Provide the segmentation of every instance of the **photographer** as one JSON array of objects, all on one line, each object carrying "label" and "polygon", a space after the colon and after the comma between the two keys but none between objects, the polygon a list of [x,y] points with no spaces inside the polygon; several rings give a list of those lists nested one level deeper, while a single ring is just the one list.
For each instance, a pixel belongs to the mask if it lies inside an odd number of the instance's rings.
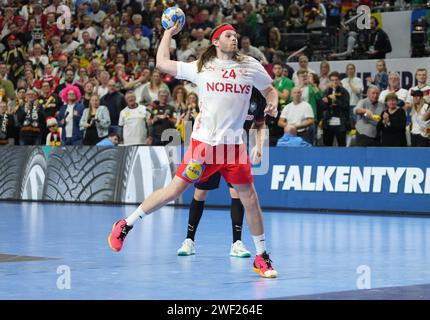
[{"label": "photographer", "polygon": [[322,108],[323,108],[323,141],[325,146],[332,146],[335,136],[337,141],[338,146],[346,146],[346,132],[351,129],[350,118],[349,101],[350,99],[347,90],[340,85],[340,77],[337,71],[330,73],[329,77],[330,83],[329,88],[324,93]]},{"label": "photographer", "polygon": [[97,94],[93,94],[90,99],[89,107],[84,110],[79,124],[80,130],[84,131],[84,136],[83,145],[95,145],[102,140],[108,136],[108,132],[111,121],[110,120],[109,112],[106,106],[100,106],[100,100]]}]

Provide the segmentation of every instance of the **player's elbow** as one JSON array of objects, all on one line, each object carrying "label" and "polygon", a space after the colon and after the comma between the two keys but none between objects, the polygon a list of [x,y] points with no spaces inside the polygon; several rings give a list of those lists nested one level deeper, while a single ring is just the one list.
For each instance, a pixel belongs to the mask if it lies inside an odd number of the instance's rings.
[{"label": "player's elbow", "polygon": [[161,71],[161,72],[165,72],[166,67],[165,66],[166,64],[161,61],[157,61],[156,64],[155,68]]}]

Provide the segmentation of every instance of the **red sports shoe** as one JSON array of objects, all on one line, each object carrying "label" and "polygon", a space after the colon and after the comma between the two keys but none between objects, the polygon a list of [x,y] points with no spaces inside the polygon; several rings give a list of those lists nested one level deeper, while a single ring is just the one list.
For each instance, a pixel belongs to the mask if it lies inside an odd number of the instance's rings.
[{"label": "red sports shoe", "polygon": [[109,234],[108,238],[108,242],[111,249],[117,252],[120,251],[123,245],[125,238],[126,237],[128,233],[133,227],[126,224],[126,220],[123,219],[115,223],[113,226],[112,232]]},{"label": "red sports shoe", "polygon": [[277,271],[273,269],[272,265],[272,261],[270,260],[269,256],[270,255],[265,252],[261,255],[257,255],[254,262],[253,267],[253,271],[257,272],[261,276],[267,278],[276,278],[278,275]]}]

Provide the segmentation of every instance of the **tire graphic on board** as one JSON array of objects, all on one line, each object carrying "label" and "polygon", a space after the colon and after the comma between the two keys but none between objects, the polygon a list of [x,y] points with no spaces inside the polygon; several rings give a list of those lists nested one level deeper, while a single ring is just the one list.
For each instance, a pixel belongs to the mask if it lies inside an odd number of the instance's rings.
[{"label": "tire graphic on board", "polygon": [[46,172],[46,177],[43,195],[43,200],[64,201],[112,202],[133,203],[140,202],[157,188],[162,187],[171,180],[171,173],[170,168],[165,166],[167,155],[164,150],[165,157],[158,155],[161,159],[158,166],[154,169],[152,162],[150,147],[126,147],[104,148],[85,146],[57,148],[52,151]]},{"label": "tire graphic on board", "polygon": [[45,179],[45,175],[47,164],[44,152],[41,147],[35,146],[5,146],[0,149],[0,199],[11,199],[18,200],[22,199],[29,200],[38,200],[42,199],[42,192]]}]

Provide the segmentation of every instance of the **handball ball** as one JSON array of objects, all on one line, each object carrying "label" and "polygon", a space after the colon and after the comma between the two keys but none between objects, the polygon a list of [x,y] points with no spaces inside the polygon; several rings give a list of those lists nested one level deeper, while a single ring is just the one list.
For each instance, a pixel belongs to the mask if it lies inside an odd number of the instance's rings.
[{"label": "handball ball", "polygon": [[166,30],[172,28],[179,19],[180,30],[182,29],[185,23],[185,15],[183,11],[178,7],[174,6],[175,7],[170,7],[165,10],[162,15],[162,25]]}]

